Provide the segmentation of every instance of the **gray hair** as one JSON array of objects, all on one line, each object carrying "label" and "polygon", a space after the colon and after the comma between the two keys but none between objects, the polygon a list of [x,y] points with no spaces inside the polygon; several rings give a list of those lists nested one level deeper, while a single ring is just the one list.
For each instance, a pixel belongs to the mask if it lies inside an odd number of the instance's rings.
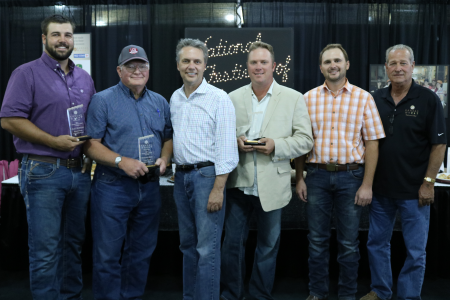
[{"label": "gray hair", "polygon": [[397,45],[391,47],[386,50],[386,63],[388,63],[388,56],[391,51],[397,50],[401,50],[401,49],[409,51],[410,55],[410,63],[412,64],[414,61],[414,54],[412,48],[406,45],[401,44],[397,44]]},{"label": "gray hair", "polygon": [[177,45],[176,50],[176,61],[179,62],[180,58],[180,54],[181,50],[185,47],[192,47],[197,48],[203,51],[204,59],[204,63],[206,64],[207,63],[208,55],[208,49],[205,44],[205,43],[197,39],[185,38],[186,39],[181,39]]}]

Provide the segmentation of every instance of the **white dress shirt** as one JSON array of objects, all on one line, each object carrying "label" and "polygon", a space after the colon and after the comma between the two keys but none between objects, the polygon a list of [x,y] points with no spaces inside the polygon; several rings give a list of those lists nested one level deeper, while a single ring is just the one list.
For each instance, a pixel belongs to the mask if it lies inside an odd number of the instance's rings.
[{"label": "white dress shirt", "polygon": [[[275,80],[274,79],[266,95],[259,102],[252,89],[252,111],[253,109],[252,123],[249,129],[245,134],[248,140],[252,140],[258,138],[263,138],[259,136],[266,111],[269,102],[272,95],[272,91]],[[247,195],[259,196],[258,192],[257,177],[257,168],[256,149],[253,153],[254,165],[254,183],[252,187],[238,188],[242,191]]]},{"label": "white dress shirt", "polygon": [[209,161],[215,163],[216,176],[229,173],[236,167],[239,160],[236,138],[236,117],[234,107],[228,95],[224,91],[208,84],[204,78],[201,84],[187,99],[184,90],[184,86],[174,92],[170,101],[171,119],[174,132],[173,134],[174,160],[176,164],[193,164]]}]

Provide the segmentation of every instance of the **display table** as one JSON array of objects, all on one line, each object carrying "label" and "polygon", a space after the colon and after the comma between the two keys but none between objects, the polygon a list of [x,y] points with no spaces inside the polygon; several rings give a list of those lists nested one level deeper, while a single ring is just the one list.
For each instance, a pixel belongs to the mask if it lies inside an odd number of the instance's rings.
[{"label": "display table", "polygon": [[[17,183],[2,184],[2,200],[0,234],[0,263],[2,267],[10,269],[18,268],[23,269],[28,265],[27,224],[25,207],[24,202]],[[450,267],[450,229],[450,185],[436,184],[435,189],[435,203],[431,205],[430,229],[427,250],[427,274],[446,276]],[[162,199],[160,231],[178,231],[176,207],[173,198],[173,186],[168,184],[164,177],[161,181],[161,193]],[[293,189],[293,200],[283,209],[282,220],[282,230],[307,230],[305,203],[298,199]],[[83,251],[84,260],[89,264],[91,260],[92,237],[90,230],[90,220],[88,211],[86,241]],[[368,207],[364,207],[360,223],[360,231],[367,231],[369,226]],[[395,239],[401,236],[401,225],[397,216]],[[157,247],[164,247],[166,242],[160,239]],[[279,247],[290,246],[284,239]],[[302,248],[307,249],[307,241],[302,241]],[[255,229],[255,220],[252,220],[250,228]],[[296,235],[295,233],[283,234],[291,238]],[[366,237],[361,242],[361,247],[365,247]],[[166,243],[171,245],[179,243],[175,240]],[[366,253],[362,251],[361,256],[364,261]],[[165,236],[160,232],[160,238]],[[361,235],[367,237],[367,232]],[[174,237],[172,233],[166,236]],[[391,258],[394,260],[395,254]]]}]

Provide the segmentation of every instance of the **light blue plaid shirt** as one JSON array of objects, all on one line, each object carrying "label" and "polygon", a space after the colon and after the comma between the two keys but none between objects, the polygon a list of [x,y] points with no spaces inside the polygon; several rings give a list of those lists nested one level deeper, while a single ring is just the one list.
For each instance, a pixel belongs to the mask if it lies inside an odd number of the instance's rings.
[{"label": "light blue plaid shirt", "polygon": [[209,161],[215,163],[216,176],[229,173],[236,167],[239,160],[238,153],[236,135],[236,121],[235,110],[230,98],[225,92],[208,84],[204,78],[201,84],[187,99],[184,90],[184,86],[174,92],[170,101],[171,120],[174,131],[173,135],[174,155],[174,160],[176,164],[193,164]]}]

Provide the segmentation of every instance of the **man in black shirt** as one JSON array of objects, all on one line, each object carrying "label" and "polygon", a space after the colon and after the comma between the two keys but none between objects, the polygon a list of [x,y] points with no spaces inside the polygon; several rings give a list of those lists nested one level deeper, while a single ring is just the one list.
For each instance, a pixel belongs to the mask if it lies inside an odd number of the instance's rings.
[{"label": "man in black shirt", "polygon": [[390,261],[390,243],[397,209],[401,215],[403,236],[407,250],[407,258],[398,279],[397,299],[420,299],[420,295],[425,271],[426,247],[429,227],[430,205],[434,200],[434,184],[437,173],[444,157],[447,142],[445,123],[442,106],[436,94],[432,91],[415,83],[412,76],[415,63],[412,49],[404,45],[397,45],[387,49],[385,67],[392,86],[376,91],[373,95],[383,123],[386,138],[379,141],[379,158],[373,186],[373,198],[370,210],[370,223],[368,243],[367,243],[372,282],[372,291],[360,300],[391,299],[393,282]]}]

